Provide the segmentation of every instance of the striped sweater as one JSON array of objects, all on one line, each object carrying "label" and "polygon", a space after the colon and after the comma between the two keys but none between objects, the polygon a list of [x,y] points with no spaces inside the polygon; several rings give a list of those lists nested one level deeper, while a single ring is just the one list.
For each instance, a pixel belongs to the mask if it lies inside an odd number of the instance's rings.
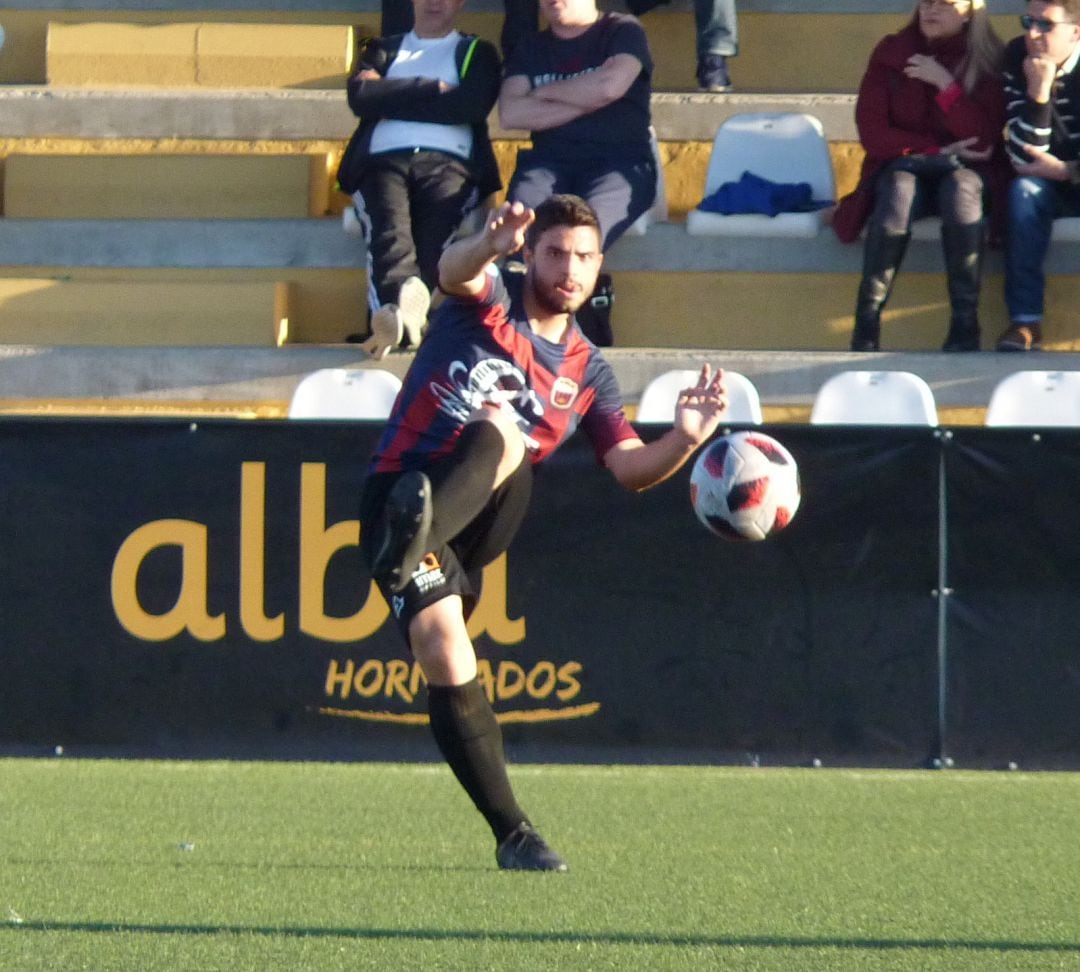
[{"label": "striped sweater", "polygon": [[1027,164],[1034,160],[1023,149],[1024,144],[1046,149],[1062,161],[1074,161],[1080,157],[1080,45],[1065,64],[1054,83],[1051,100],[1046,104],[1039,104],[1028,98],[1023,63],[1027,54],[1024,37],[1017,37],[1007,44],[1004,62],[1004,79],[1007,118],[1006,129],[1006,153],[1015,165]]}]

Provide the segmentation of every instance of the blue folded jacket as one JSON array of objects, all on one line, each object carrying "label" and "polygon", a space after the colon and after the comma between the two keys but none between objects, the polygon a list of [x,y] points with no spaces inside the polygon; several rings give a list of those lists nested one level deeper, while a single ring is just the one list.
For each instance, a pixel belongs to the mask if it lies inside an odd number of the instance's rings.
[{"label": "blue folded jacket", "polygon": [[725,182],[696,207],[703,211],[727,215],[751,213],[764,214],[772,217],[785,212],[810,212],[831,205],[831,201],[814,201],[810,183],[775,183],[745,170],[739,182]]}]

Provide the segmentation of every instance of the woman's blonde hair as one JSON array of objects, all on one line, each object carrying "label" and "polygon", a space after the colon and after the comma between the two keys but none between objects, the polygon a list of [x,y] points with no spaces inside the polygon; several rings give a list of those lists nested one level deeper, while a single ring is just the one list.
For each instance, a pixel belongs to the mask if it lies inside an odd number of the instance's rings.
[{"label": "woman's blonde hair", "polygon": [[[967,0],[971,8],[967,26],[967,52],[958,69],[958,79],[965,91],[970,93],[983,75],[997,76],[1001,73],[1004,44],[995,31],[986,8],[985,0]],[[916,2],[913,22],[917,25],[920,4]]]}]

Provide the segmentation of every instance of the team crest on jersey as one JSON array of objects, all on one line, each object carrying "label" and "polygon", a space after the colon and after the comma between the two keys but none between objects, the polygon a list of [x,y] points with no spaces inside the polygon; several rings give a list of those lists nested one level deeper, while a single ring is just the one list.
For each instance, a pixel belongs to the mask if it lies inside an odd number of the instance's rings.
[{"label": "team crest on jersey", "polygon": [[579,391],[579,387],[576,381],[566,376],[560,376],[553,384],[550,397],[550,401],[553,407],[564,410],[570,408],[576,399]]}]

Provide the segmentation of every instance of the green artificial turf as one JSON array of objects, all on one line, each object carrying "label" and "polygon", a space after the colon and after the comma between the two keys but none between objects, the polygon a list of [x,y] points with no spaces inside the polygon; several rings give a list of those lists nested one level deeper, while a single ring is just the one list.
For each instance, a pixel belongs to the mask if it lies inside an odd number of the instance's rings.
[{"label": "green artificial turf", "polygon": [[512,772],[520,797],[544,835],[571,862],[569,875],[506,874],[495,869],[491,837],[444,766],[434,765],[56,760],[0,759],[0,969],[264,970],[829,969],[963,970],[1080,968],[1080,774],[627,766],[517,766]]}]

